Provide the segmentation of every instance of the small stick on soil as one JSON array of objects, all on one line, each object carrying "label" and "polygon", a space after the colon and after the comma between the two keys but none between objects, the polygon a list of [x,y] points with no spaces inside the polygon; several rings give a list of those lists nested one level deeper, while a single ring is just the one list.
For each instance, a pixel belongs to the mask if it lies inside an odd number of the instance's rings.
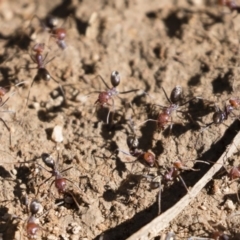
[{"label": "small stick on soil", "polygon": [[157,217],[148,224],[143,227],[137,232],[131,236],[126,240],[136,240],[140,239],[142,240],[147,239],[151,239],[155,237],[159,234],[159,232],[166,228],[169,224],[170,220],[171,221],[179,215],[190,203],[197,195],[202,189],[212,178],[220,169],[223,165],[225,159],[231,157],[232,154],[237,150],[236,145],[237,147],[240,143],[240,133],[238,133],[234,139],[232,143],[229,148],[226,149],[226,150],[218,160],[212,167],[195,185],[190,192],[190,194],[186,194],[182,199],[171,208],[159,216]]}]

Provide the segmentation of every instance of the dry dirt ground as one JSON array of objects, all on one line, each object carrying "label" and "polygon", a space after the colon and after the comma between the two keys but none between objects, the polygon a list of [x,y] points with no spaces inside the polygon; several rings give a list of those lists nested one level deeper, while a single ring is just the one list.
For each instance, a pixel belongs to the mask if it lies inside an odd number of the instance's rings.
[{"label": "dry dirt ground", "polygon": [[[10,147],[8,129],[1,122],[0,211],[0,227],[1,239],[27,239],[26,224],[30,215],[26,201],[37,199],[44,209],[37,216],[40,228],[37,235],[37,239],[126,239],[158,215],[157,195],[159,190],[151,188],[150,182],[143,175],[155,175],[159,171],[163,174],[176,160],[181,158],[191,165],[195,159],[207,160],[210,164],[199,163],[194,166],[200,171],[184,171],[181,175],[189,189],[197,182],[226,149],[240,128],[239,120],[231,116],[224,124],[212,125],[200,134],[201,129],[212,121],[215,102],[222,110],[230,97],[239,95],[239,45],[240,15],[218,6],[215,1],[188,0],[153,0],[99,1],[87,0],[45,1],[16,0],[7,1],[1,0],[0,5],[0,17],[1,21],[0,34],[0,85],[9,89],[8,93],[3,97],[3,101],[10,97],[6,104],[1,107],[1,117],[11,129],[12,143]],[[174,231],[176,239],[186,239],[192,236],[210,238],[215,231],[224,232],[232,239],[240,239],[240,225],[239,202],[237,196],[237,182],[229,184],[226,169],[239,165],[239,155],[235,154],[231,159],[227,159],[222,171],[200,193],[183,212],[172,221],[164,233],[160,231],[157,240],[165,233]],[[150,118],[155,120],[162,109],[152,104],[169,105],[161,87],[169,94],[176,85],[182,86],[184,100],[200,95],[203,99],[193,101],[180,108],[183,111],[173,115],[174,126],[170,135],[168,129],[162,132],[157,131],[155,122],[140,123]],[[110,124],[106,123],[109,106],[96,108],[95,102],[99,95],[93,91],[105,91],[106,87],[97,75],[101,75],[110,86],[110,73],[115,70],[119,71],[122,80],[118,87],[119,91],[138,89],[146,91],[149,95],[139,91],[114,97],[115,113],[110,115]],[[28,90],[37,70],[30,56],[35,43],[45,43],[44,55],[48,53],[47,59],[55,58],[45,66],[53,78],[60,82],[64,90],[64,99],[57,83],[52,80],[48,82],[36,81],[32,87],[28,103],[26,108]],[[149,169],[133,157],[114,151],[118,148],[128,153],[127,138],[135,134],[131,131],[129,118],[134,123],[136,135],[139,139],[139,149],[145,151],[150,150],[155,154],[159,167],[158,171],[156,166]],[[40,158],[42,153],[52,154],[60,170],[69,169],[62,174],[69,179],[65,196],[57,192],[55,185],[51,186],[52,179],[41,185],[51,174]],[[166,211],[188,193],[181,182],[176,179],[167,184],[162,180],[161,212]],[[58,25],[67,29],[66,50],[59,49],[56,41],[36,18],[31,21],[35,13],[43,21],[51,14],[59,19]],[[51,138],[53,129],[57,124],[63,127],[63,142],[56,144]],[[70,193],[74,195],[78,205],[73,200]],[[235,109],[235,115],[240,114]]]}]

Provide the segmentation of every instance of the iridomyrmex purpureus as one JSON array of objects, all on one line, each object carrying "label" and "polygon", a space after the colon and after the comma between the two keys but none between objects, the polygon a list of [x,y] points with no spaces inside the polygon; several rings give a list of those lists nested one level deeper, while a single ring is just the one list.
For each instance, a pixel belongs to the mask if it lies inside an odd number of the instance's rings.
[{"label": "iridomyrmex purpureus", "polygon": [[[79,208],[79,205],[72,193],[67,189],[67,181],[71,183],[74,186],[80,191],[79,187],[72,181],[69,179],[62,176],[62,172],[63,173],[71,169],[73,167],[70,167],[61,171],[59,171],[57,164],[53,158],[52,157],[52,156],[46,153],[42,153],[41,157],[44,163],[47,167],[51,169],[52,170],[49,170],[39,164],[40,168],[41,167],[51,174],[51,176],[44,181],[38,186],[37,195],[38,195],[40,187],[52,178],[54,177],[55,178],[51,183],[49,189],[50,190],[54,182],[54,184],[59,194],[70,194],[73,199],[78,208]],[[59,156],[58,154],[58,158],[59,160]]]},{"label": "iridomyrmex purpureus", "polygon": [[179,107],[181,107],[196,99],[201,99],[201,97],[194,97],[181,104],[179,103],[181,99],[182,91],[182,87],[180,86],[176,86],[172,91],[169,98],[164,88],[162,86],[162,89],[166,98],[169,103],[169,106],[163,106],[158,104],[154,104],[154,105],[159,107],[163,109],[162,110],[158,115],[158,116],[157,120],[152,119],[148,119],[142,123],[139,125],[141,125],[149,121],[152,121],[157,123],[157,129],[161,130],[161,131],[165,130],[170,124],[170,133],[171,131],[174,123],[172,120],[172,113],[178,111]]},{"label": "iridomyrmex purpureus", "polygon": [[[184,165],[183,161],[179,159],[172,163],[174,164],[163,173],[159,172],[157,176],[148,175],[143,175],[143,177],[150,180],[152,189],[153,188],[159,188],[158,199],[158,214],[162,213],[161,212],[161,193],[162,189],[161,184],[163,181],[163,184],[169,184],[167,183],[174,181],[178,177],[189,194],[189,191],[183,179],[180,175],[182,171],[199,171],[199,169],[192,168],[185,165]],[[207,162],[199,160],[194,160],[194,162],[199,162],[209,164]]]},{"label": "iridomyrmex purpureus", "polygon": [[[108,89],[105,91],[95,91],[91,93],[99,93],[98,99],[96,100],[95,104],[102,106],[107,105],[112,107],[113,108],[113,112],[115,111],[114,107],[114,97],[119,95],[120,94],[125,94],[138,91],[141,89],[134,89],[127,91],[121,92],[117,91],[117,87],[120,83],[120,75],[118,71],[113,71],[111,74],[110,78],[112,86],[112,88],[110,88],[103,78],[99,75],[96,76],[99,77],[106,87]],[[109,124],[109,121],[110,111],[109,109],[107,116],[107,124]],[[110,104],[109,103],[110,99],[112,101],[112,105]],[[147,94],[145,91],[144,94]]]},{"label": "iridomyrmex purpureus", "polygon": [[32,88],[33,84],[36,80],[40,80],[43,79],[44,81],[48,81],[51,79],[55,81],[58,85],[61,91],[63,96],[64,96],[64,92],[61,85],[57,80],[53,78],[45,67],[48,63],[52,61],[55,57],[52,58],[46,62],[45,62],[48,55],[48,53],[47,52],[45,56],[43,56],[43,52],[45,47],[45,44],[43,43],[39,43],[35,44],[32,50],[36,53],[35,54],[31,54],[30,56],[32,60],[38,66],[35,68],[29,68],[32,69],[38,69],[37,73],[32,82],[29,89],[26,106],[27,106],[30,94],[31,86]]}]

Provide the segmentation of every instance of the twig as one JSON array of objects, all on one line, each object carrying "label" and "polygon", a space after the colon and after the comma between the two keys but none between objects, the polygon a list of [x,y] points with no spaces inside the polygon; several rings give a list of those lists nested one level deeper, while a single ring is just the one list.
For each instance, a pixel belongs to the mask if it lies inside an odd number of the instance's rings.
[{"label": "twig", "polygon": [[239,132],[234,139],[232,144],[226,150],[218,160],[212,167],[195,185],[191,190],[189,194],[187,194],[177,203],[175,205],[143,227],[138,231],[128,238],[126,239],[129,240],[145,240],[151,239],[158,235],[160,231],[164,229],[168,226],[170,221],[171,221],[178,216],[177,215],[181,213],[197,195],[202,189],[212,178],[220,169],[222,167],[224,163],[224,159],[228,158],[237,150],[236,145],[237,147],[240,143],[240,132]]}]

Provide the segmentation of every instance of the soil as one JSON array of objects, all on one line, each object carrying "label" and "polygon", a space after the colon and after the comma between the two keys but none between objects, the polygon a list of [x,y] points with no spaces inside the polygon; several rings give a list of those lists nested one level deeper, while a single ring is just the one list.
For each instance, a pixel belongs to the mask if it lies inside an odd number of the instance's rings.
[{"label": "soil", "polygon": [[[9,142],[9,132],[3,123],[0,136],[1,148],[0,184],[2,190],[0,194],[0,227],[1,239],[27,239],[26,226],[30,214],[27,206],[35,198],[42,204],[42,211],[37,214],[39,221],[38,239],[105,239],[126,239],[157,216],[158,210],[157,198],[159,189],[151,187],[149,177],[158,174],[157,167],[148,168],[135,157],[127,155],[116,149],[128,152],[127,138],[136,135],[139,140],[139,148],[143,151],[151,150],[155,154],[162,177],[165,170],[170,168],[175,160],[181,159],[192,168],[195,159],[201,159],[209,164],[197,163],[193,166],[197,171],[183,171],[181,175],[189,191],[226,149],[240,128],[239,121],[234,117],[230,117],[222,124],[214,125],[202,130],[207,124],[211,123],[215,104],[222,110],[230,97],[239,95],[239,43],[240,15],[217,5],[215,1],[192,0],[112,1],[59,1],[49,1],[3,0],[0,3],[1,26],[0,31],[0,85],[8,90],[2,101],[8,100],[1,108],[1,118],[11,130],[11,146]],[[228,234],[230,239],[240,239],[240,227],[239,202],[236,194],[238,186],[236,181],[230,184],[226,173],[231,167],[239,165],[239,155],[235,154],[231,159],[226,159],[226,164],[221,171],[200,193],[183,212],[172,221],[164,232],[160,232],[156,239],[169,232],[174,232],[176,239],[187,239],[192,236],[210,238],[214,232]],[[182,102],[197,96],[201,97],[179,108],[179,112],[173,114],[173,130],[158,131],[154,121],[143,122],[150,118],[156,120],[161,109],[157,104],[163,106],[170,105],[162,89],[164,88],[168,96],[177,84],[183,88]],[[189,192],[177,178],[167,183],[162,180],[161,212],[165,212]],[[122,80],[117,88],[120,92],[136,89],[140,90],[114,97],[114,111],[111,104],[97,107],[98,91],[107,91],[101,77],[110,85],[110,76],[112,71],[119,71]],[[34,81],[27,103],[28,92],[37,71],[36,64],[31,60],[32,48],[37,43],[45,43],[46,61],[50,60],[46,67],[53,79],[47,81]],[[63,176],[68,179],[66,194],[59,194],[52,180],[44,181],[51,176],[49,169],[40,158],[43,153],[51,154]],[[56,39],[42,24],[50,14],[57,17],[59,26],[67,29],[66,47],[63,51],[58,45]],[[52,140],[53,128],[58,125],[62,126],[64,141],[57,143]],[[58,84],[54,79],[60,82],[64,92],[64,98]],[[110,108],[111,112],[107,125],[107,116]],[[134,133],[131,128],[131,121],[135,127]],[[235,109],[235,117],[239,114]]]}]

